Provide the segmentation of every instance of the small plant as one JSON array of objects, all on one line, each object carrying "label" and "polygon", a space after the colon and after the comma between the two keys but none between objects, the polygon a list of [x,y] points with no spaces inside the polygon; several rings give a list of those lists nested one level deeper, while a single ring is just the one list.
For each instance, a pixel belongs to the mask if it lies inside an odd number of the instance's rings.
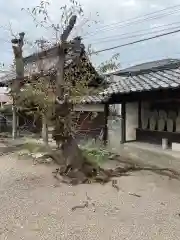
[{"label": "small plant", "polygon": [[95,163],[99,165],[101,165],[109,159],[112,155],[112,153],[111,153],[107,150],[103,148],[89,148],[83,147],[85,148],[82,148],[84,156],[88,158],[87,159],[91,162]]}]

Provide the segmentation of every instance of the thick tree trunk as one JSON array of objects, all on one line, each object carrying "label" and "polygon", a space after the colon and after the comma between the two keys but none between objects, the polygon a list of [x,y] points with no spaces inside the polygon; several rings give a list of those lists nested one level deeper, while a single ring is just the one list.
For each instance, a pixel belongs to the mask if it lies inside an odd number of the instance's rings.
[{"label": "thick tree trunk", "polygon": [[44,144],[48,145],[48,129],[47,118],[43,113],[42,118],[42,137]]},{"label": "thick tree trunk", "polygon": [[72,169],[76,169],[81,170],[84,162],[84,157],[82,151],[79,147],[76,141],[73,137],[70,136],[65,142],[63,142],[61,147],[62,151],[66,164],[67,167],[71,167]]},{"label": "thick tree trunk", "polygon": [[[71,136],[62,143],[61,147],[61,151],[59,152],[56,151],[51,153],[50,157],[52,157],[60,166],[60,168],[55,172],[57,177],[58,172],[61,176],[64,183],[65,182],[71,184],[85,183],[89,181],[88,180],[93,178],[93,177],[97,176],[98,171],[98,167],[96,164],[90,163],[84,155],[82,149],[80,149],[75,139]],[[63,164],[62,161],[62,156],[63,158]]]},{"label": "thick tree trunk", "polygon": [[12,122],[12,138],[15,139],[16,139],[17,135],[17,109],[14,103],[12,106],[12,116],[13,114],[12,119],[13,117]]},{"label": "thick tree trunk", "polygon": [[[18,94],[20,89],[20,83],[23,79],[24,81],[24,63],[22,54],[22,50],[24,43],[24,37],[25,33],[24,32],[20,32],[22,33],[19,33],[19,39],[16,38],[11,40],[14,54],[16,70],[16,79],[12,85],[13,92],[16,94]],[[12,132],[12,137],[14,140],[17,136],[17,126],[18,122],[17,117],[17,109],[16,100],[14,96],[13,103],[12,111],[13,115]]]},{"label": "thick tree trunk", "polygon": [[[53,133],[53,137],[57,144],[57,145],[61,145],[62,152],[65,162],[66,169],[65,170],[65,175],[70,169],[72,173],[73,170],[77,170],[81,171],[84,162],[84,158],[82,152],[79,148],[77,143],[73,137],[72,128],[72,114],[71,116],[72,107],[69,103],[69,92],[66,86],[64,75],[65,58],[67,50],[67,39],[73,28],[76,22],[76,16],[72,16],[67,27],[63,32],[61,36],[61,44],[59,47],[59,57],[57,66],[56,87],[56,98],[55,121],[55,128]],[[80,41],[77,42],[75,51],[80,50]],[[75,43],[73,46],[75,49]]]},{"label": "thick tree trunk", "polygon": [[61,146],[60,150],[56,150],[51,152],[51,156],[55,161],[57,163],[60,165],[64,165],[66,168],[70,168],[73,170],[81,170],[85,160],[85,158],[82,151],[79,147],[76,141],[73,137],[70,136],[70,137],[63,141],[61,141]]},{"label": "thick tree trunk", "polygon": [[19,115],[17,113],[16,111],[16,113],[17,117],[16,115],[17,121],[17,137],[20,137],[20,133],[19,124]]}]

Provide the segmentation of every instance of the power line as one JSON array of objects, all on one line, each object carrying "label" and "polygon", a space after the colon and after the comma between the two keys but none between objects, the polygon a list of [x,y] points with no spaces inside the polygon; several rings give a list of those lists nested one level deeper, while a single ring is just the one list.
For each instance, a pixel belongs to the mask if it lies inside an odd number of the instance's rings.
[{"label": "power line", "polygon": [[[120,24],[118,29],[130,26],[135,24],[142,23],[142,21],[151,20],[160,19],[158,18],[166,17],[173,14],[178,13],[180,10],[175,10],[177,11],[172,11],[174,12],[159,15],[149,18],[141,19],[136,21],[130,22],[126,24]],[[91,37],[95,35],[97,33],[104,31],[111,31],[116,29],[113,27],[112,27],[108,29],[98,29],[95,31],[91,33],[86,35],[86,36]]]},{"label": "power line", "polygon": [[[102,29],[107,30],[107,28],[108,26],[112,28],[113,27],[117,25],[122,27],[130,25],[134,23],[138,23],[139,21],[141,22],[143,20],[157,19],[157,18],[173,14],[180,11],[176,8],[179,8],[180,6],[180,5],[176,5],[176,6],[171,7],[161,10],[151,13],[140,16],[139,17],[131,18],[127,20],[108,25],[98,29],[95,31],[104,30]],[[172,8],[175,8],[176,7],[175,11],[172,11],[168,13],[168,12],[158,15],[152,16],[151,15],[161,12],[163,12]],[[149,17],[147,19],[147,16],[151,16]],[[92,34],[91,33],[87,34],[88,35]],[[92,35],[94,32],[93,30]],[[131,21],[134,20],[136,21]]]},{"label": "power line", "polygon": [[[115,23],[113,24],[105,25],[105,26],[101,28],[97,28],[96,30],[85,35],[84,38],[86,38],[86,36],[90,36],[95,34],[96,32],[103,31],[107,30],[114,29],[115,26],[120,27],[126,27],[133,24],[141,22],[147,20],[152,20],[160,18],[166,16],[174,14],[180,11],[178,8],[180,7],[180,5],[176,5],[174,6],[157,11],[147,14],[138,17],[132,18],[131,18],[127,20],[120,22]],[[164,13],[158,15],[152,16],[150,15],[154,15],[154,14],[166,11],[173,8],[176,8],[174,11],[172,11]]]},{"label": "power line", "polygon": [[111,50],[127,46],[142,42],[147,41],[153,39],[159,38],[160,37],[169,35],[180,32],[180,29],[177,30],[161,34],[146,38],[138,40],[124,44],[108,48],[96,51],[95,51],[91,54],[95,54]]},{"label": "power line", "polygon": [[103,26],[105,27],[113,25],[116,25],[117,23],[123,23],[128,21],[135,20],[139,18],[145,17],[151,15],[161,12],[163,12],[167,10],[180,7],[180,4],[176,4],[178,5],[169,6],[171,7],[164,8],[160,10],[145,14],[135,17],[127,19],[128,20],[125,20],[122,22],[121,21],[113,24],[108,24]]},{"label": "power line", "polygon": [[[120,40],[125,39],[132,38],[140,36],[143,36],[145,34],[147,35],[160,32],[167,30],[179,28],[180,26],[178,25],[171,28],[162,28],[163,27],[171,26],[179,23],[180,25],[180,21],[176,22],[164,25],[158,26],[154,26],[156,27],[151,28],[151,30],[159,28],[161,28],[163,29],[158,30],[153,32],[154,31],[147,31],[147,29],[145,29],[141,30],[128,33],[125,33],[118,35],[111,36],[97,39],[99,41],[91,42],[91,44],[93,44],[104,43],[104,42]],[[132,34],[136,34],[137,35],[130,35]],[[142,32],[145,32],[143,35]],[[140,33],[142,34],[137,34],[139,33]]]}]

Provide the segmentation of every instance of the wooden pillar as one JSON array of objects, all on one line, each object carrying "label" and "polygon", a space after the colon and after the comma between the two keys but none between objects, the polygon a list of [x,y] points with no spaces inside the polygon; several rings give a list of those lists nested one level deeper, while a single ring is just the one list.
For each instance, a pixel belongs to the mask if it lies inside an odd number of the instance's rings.
[{"label": "wooden pillar", "polygon": [[109,104],[106,103],[104,106],[104,119],[105,117],[104,121],[105,119],[104,124],[103,139],[104,144],[106,147],[108,140],[108,123],[109,109]]},{"label": "wooden pillar", "polygon": [[122,102],[121,109],[121,119],[122,117],[121,124],[121,142],[122,144],[126,142],[126,106],[125,102]]},{"label": "wooden pillar", "polygon": [[138,103],[138,128],[142,129],[140,128],[142,128],[142,124],[141,113],[142,105],[140,100]]}]

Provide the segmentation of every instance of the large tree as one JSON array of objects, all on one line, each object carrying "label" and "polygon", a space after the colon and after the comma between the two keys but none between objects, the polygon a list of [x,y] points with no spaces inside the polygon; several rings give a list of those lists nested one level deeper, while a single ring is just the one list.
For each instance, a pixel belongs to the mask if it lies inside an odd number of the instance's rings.
[{"label": "large tree", "polygon": [[[41,74],[37,76],[32,76],[29,80],[29,84],[25,84],[20,91],[15,93],[18,105],[27,104],[33,103],[37,110],[43,117],[45,126],[47,124],[47,120],[53,120],[54,128],[54,138],[57,143],[61,143],[61,148],[65,162],[65,166],[64,173],[71,172],[81,172],[81,177],[87,177],[87,175],[92,174],[93,167],[87,167],[87,164],[82,152],[77,143],[74,135],[76,123],[75,122],[76,116],[74,116],[73,107],[73,103],[77,102],[83,95],[91,94],[89,91],[89,81],[93,79],[97,74],[97,71],[92,71],[87,67],[90,63],[86,53],[85,52],[83,44],[81,44],[81,37],[76,37],[69,40],[71,33],[78,18],[83,17],[83,10],[80,4],[73,0],[70,0],[69,5],[65,5],[59,9],[61,9],[61,16],[60,23],[55,24],[52,21],[48,11],[49,1],[40,1],[40,4],[30,9],[23,9],[31,15],[37,27],[48,28],[54,32],[56,37],[55,42],[48,43],[49,47],[55,46],[59,49],[58,58],[59,59],[55,70],[55,81],[41,71]],[[99,66],[99,70],[101,73],[110,69],[115,69],[117,66],[116,62],[117,58],[117,55]],[[73,48],[73,52],[79,54],[71,61],[67,71],[65,64],[66,56],[69,48]],[[56,154],[53,158],[60,158],[61,156]],[[43,43],[36,40],[35,44]],[[49,89],[54,89],[54,91],[49,91]],[[92,54],[92,50],[88,52]],[[47,139],[45,136],[45,140],[47,143]]]}]

